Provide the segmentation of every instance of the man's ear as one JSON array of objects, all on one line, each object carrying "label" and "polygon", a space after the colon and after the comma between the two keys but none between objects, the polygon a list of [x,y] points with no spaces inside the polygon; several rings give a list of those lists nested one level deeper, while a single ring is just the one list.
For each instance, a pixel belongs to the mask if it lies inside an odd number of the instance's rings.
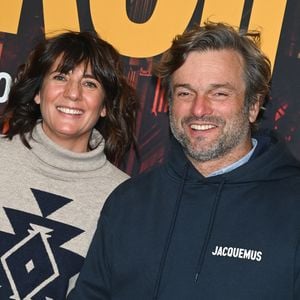
[{"label": "man's ear", "polygon": [[254,123],[256,120],[260,110],[261,104],[261,96],[258,96],[256,101],[252,104],[250,105],[249,110],[248,116],[249,120],[250,123]]},{"label": "man's ear", "polygon": [[34,100],[36,104],[40,104],[40,93],[37,93],[34,98]]}]

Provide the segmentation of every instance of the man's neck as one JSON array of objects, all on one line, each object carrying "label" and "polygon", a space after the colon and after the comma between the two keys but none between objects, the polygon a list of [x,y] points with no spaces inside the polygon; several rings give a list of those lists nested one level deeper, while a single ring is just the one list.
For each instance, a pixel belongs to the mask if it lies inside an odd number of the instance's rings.
[{"label": "man's neck", "polygon": [[[200,162],[196,161],[189,157],[188,157],[196,169],[205,177],[214,176],[222,173],[226,173],[226,169],[231,170],[235,168],[234,165],[231,169],[230,166],[236,164],[236,168],[237,167],[248,161],[257,143],[258,142],[250,140],[246,145],[245,143],[241,149],[238,148],[224,156],[220,158],[204,162]],[[224,169],[224,172],[220,171]]]}]

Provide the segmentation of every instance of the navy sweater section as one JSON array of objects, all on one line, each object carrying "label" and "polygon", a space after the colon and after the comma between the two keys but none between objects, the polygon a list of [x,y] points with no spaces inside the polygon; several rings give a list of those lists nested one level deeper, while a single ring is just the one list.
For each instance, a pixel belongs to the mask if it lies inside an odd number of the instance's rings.
[{"label": "navy sweater section", "polygon": [[70,294],[69,299],[155,300],[234,299],[295,300],[300,298],[300,167],[299,162],[292,157],[284,144],[271,136],[258,136],[258,146],[253,157],[248,163],[229,173],[208,178],[203,177],[186,158],[180,146],[175,142],[172,146],[168,161],[163,165],[149,172],[131,179],[120,185],[111,195],[104,206],[95,236],[79,278],[76,289]]}]

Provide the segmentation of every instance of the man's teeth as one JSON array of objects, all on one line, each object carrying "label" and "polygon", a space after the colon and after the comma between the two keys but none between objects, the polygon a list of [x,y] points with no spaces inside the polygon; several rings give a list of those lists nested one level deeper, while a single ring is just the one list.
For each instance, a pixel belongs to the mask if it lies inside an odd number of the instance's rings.
[{"label": "man's teeth", "polygon": [[79,115],[83,114],[83,111],[81,110],[75,109],[64,107],[57,107],[58,110],[64,113],[74,115]]},{"label": "man's teeth", "polygon": [[205,124],[201,125],[197,124],[192,124],[190,127],[195,130],[206,130],[211,129],[216,127],[213,125]]}]

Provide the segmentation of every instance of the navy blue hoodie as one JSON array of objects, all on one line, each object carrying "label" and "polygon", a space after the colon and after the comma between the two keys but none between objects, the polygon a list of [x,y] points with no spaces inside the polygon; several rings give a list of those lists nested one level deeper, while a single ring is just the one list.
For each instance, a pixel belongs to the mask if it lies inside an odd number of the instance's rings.
[{"label": "navy blue hoodie", "polygon": [[178,143],[173,146],[167,162],[154,170],[131,179],[120,185],[111,195],[105,205],[92,243],[76,287],[68,299],[91,300],[95,299],[128,300],[189,300],[198,299],[211,300],[220,299],[241,300],[256,299],[285,300],[300,299],[300,165],[289,153],[285,145],[272,138],[258,137],[258,146],[252,159],[244,165],[226,174],[205,178],[190,164]]}]

